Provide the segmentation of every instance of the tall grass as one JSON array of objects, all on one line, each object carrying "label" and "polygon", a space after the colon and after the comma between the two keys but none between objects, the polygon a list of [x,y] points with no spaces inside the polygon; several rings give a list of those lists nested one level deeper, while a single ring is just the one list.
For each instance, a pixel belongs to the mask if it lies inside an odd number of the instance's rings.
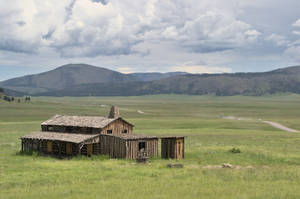
[{"label": "tall grass", "polygon": [[[257,119],[276,121],[293,128],[300,129],[300,95],[294,95],[251,97],[236,96],[232,97],[198,96],[158,95],[160,96],[85,98],[35,98],[29,103],[14,103],[0,102],[0,198],[7,199],[14,198],[81,198],[164,198],[251,199],[255,198],[274,199],[300,198],[300,152],[299,148],[300,134],[284,132],[262,123]],[[112,159],[106,156],[79,157],[61,160],[49,157],[34,155],[19,155],[20,142],[17,138],[23,135],[40,129],[40,122],[55,114],[94,115],[104,115],[108,114],[110,104],[116,104],[120,106],[122,116],[135,124],[135,132],[156,135],[175,134],[188,136],[185,141],[185,159],[178,161],[174,160],[150,159],[149,164],[139,165],[132,161]],[[184,164],[184,168],[167,168],[167,163],[178,162]],[[231,116],[247,118],[247,120],[225,120],[220,116]],[[224,169],[217,167],[223,163],[231,163],[236,168],[230,169]],[[239,148],[243,153],[230,153],[231,148]],[[136,111],[140,110],[145,113],[141,114]]]}]

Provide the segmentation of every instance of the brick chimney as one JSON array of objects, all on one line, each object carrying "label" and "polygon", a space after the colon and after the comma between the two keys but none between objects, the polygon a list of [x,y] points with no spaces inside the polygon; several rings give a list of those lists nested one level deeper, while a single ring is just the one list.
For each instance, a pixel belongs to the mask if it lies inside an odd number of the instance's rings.
[{"label": "brick chimney", "polygon": [[120,117],[119,108],[116,106],[112,106],[109,114],[108,118],[119,118]]}]

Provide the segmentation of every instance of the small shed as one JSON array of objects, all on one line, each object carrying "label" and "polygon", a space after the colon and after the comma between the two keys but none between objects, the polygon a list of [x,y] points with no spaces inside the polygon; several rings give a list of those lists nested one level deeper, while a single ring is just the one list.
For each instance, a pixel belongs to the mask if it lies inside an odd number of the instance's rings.
[{"label": "small shed", "polygon": [[81,134],[76,134],[56,132],[37,132],[22,137],[20,138],[22,142],[22,152],[28,152],[35,151],[46,154],[61,156],[84,155],[100,154],[99,137],[99,133],[98,135],[92,134],[93,135]]},{"label": "small shed", "polygon": [[113,135],[101,134],[100,137],[100,148],[101,154],[105,154],[108,155],[113,158],[115,158],[136,159],[138,155],[138,153],[142,152],[146,154],[147,154],[148,157],[157,157],[158,155],[158,137],[139,134],[119,134]]},{"label": "small shed", "polygon": [[183,159],[184,157],[184,136],[163,136],[165,137],[161,137],[161,158],[168,159]]}]

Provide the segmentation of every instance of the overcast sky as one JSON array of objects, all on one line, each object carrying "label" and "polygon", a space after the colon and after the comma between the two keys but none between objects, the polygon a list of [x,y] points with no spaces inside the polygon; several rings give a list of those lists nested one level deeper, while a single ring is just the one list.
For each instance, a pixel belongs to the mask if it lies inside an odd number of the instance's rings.
[{"label": "overcast sky", "polygon": [[36,73],[49,70],[68,63],[85,63],[108,68],[126,73],[133,72],[153,72],[184,71],[196,73],[242,72],[271,70],[276,68],[294,65],[300,65],[300,0],[156,0],[0,0],[0,80],[22,75]]}]

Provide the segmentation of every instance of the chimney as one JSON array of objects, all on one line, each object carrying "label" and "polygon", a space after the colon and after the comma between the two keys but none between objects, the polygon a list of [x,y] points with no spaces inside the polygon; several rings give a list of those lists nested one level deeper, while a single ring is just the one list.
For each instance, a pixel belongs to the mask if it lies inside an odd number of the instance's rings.
[{"label": "chimney", "polygon": [[119,110],[117,106],[112,106],[110,111],[108,119],[109,118],[119,118],[120,116]]}]

